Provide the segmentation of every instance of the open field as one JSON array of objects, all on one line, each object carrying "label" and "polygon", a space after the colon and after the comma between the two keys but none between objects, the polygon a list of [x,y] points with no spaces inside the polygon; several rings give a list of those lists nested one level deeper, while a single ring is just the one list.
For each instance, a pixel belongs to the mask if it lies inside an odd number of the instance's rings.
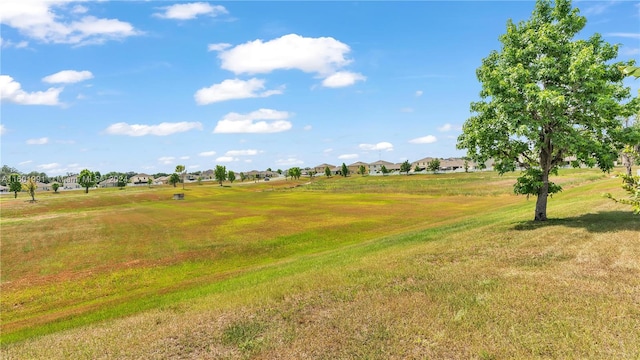
[{"label": "open field", "polygon": [[183,190],[167,187],[114,189],[39,195],[37,204],[26,203],[26,196],[1,198],[1,333],[3,359],[42,358],[159,358],[297,359],[378,358],[640,358],[640,218],[632,215],[630,209],[600,196],[606,191],[624,197],[619,181],[596,170],[563,170],[556,180],[566,189],[549,200],[548,223],[532,223],[534,201],[510,193],[516,175],[502,176],[492,173],[318,179],[223,187],[213,184],[187,186],[185,201],[171,201],[171,194]]}]

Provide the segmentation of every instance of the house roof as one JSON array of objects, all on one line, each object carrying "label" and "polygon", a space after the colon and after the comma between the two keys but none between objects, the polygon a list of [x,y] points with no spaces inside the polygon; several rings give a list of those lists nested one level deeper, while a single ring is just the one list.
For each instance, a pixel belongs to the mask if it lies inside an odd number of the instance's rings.
[{"label": "house roof", "polygon": [[391,166],[395,166],[396,164],[386,161],[382,160],[378,160],[378,161],[370,163],[369,165],[384,165],[385,167],[391,165]]},{"label": "house roof", "polygon": [[351,164],[347,165],[347,166],[351,167],[355,166],[359,166],[363,165],[365,166],[369,166],[369,164],[359,161],[358,161],[356,162],[355,162]]}]

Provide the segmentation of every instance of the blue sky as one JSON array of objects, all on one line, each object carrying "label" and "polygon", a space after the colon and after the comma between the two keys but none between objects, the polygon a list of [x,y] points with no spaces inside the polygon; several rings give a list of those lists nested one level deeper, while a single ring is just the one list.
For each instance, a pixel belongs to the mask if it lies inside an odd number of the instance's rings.
[{"label": "blue sky", "polygon": [[[535,3],[530,1],[420,2],[187,2],[143,1],[96,2],[11,0],[0,3],[1,39],[0,80],[1,108],[1,161],[26,173],[33,170],[55,176],[87,168],[100,171],[172,172],[177,164],[185,164],[190,171],[211,169],[220,164],[236,171],[274,169],[383,160],[398,162],[423,158],[464,156],[455,146],[462,124],[469,116],[469,103],[477,100],[480,87],[474,72],[490,51],[500,49],[499,36],[505,32],[507,19],[528,20]],[[600,32],[608,42],[622,44],[618,59],[640,58],[640,7],[633,1],[573,2],[589,20],[580,38]],[[639,81],[627,81],[635,94]]]}]

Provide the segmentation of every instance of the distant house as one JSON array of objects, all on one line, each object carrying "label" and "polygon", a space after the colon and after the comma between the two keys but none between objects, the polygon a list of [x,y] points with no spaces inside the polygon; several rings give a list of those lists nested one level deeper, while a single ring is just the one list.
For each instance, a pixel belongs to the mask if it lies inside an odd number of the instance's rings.
[{"label": "distant house", "polygon": [[170,176],[163,176],[161,177],[155,178],[153,181],[154,184],[159,185],[165,184],[169,184],[169,180]]},{"label": "distant house", "polygon": [[357,161],[359,162],[355,162],[347,166],[351,174],[358,174],[360,169],[360,166],[364,166],[365,169],[364,174],[369,173],[369,164],[363,162]]},{"label": "distant house", "polygon": [[413,170],[417,167],[422,170],[427,168],[428,164],[435,158],[429,157],[424,158],[413,162],[411,164],[412,171]]},{"label": "distant house", "polygon": [[210,169],[210,170],[203,171],[200,175],[204,181],[209,180],[213,180],[215,179],[215,175],[214,170]]},{"label": "distant house", "polygon": [[134,186],[144,185],[148,185],[148,181],[151,179],[153,182],[153,177],[149,175],[142,173],[140,173],[130,178],[130,184]]},{"label": "distant house", "polygon": [[82,189],[82,187],[79,183],[79,176],[77,175],[72,175],[63,178],[62,187],[65,190]]},{"label": "distant house", "polygon": [[314,167],[313,170],[319,175],[324,175],[325,173],[325,168],[328,167],[330,168],[328,169],[333,169],[337,166],[325,163],[324,163]]},{"label": "distant house", "polygon": [[117,177],[110,177],[102,181],[97,185],[102,188],[106,188],[117,187],[118,185],[118,181]]},{"label": "distant house", "polygon": [[372,174],[382,174],[382,166],[384,166],[389,172],[397,170],[401,169],[400,168],[399,164],[395,164],[387,161],[381,160],[377,161],[369,164],[369,173]]}]

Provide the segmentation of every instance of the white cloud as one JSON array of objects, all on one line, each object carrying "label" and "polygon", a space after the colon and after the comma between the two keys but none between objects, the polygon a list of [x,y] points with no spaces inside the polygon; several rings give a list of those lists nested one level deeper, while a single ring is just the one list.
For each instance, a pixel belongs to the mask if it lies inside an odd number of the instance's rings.
[{"label": "white cloud", "polygon": [[260,152],[259,151],[254,149],[249,149],[245,150],[231,150],[226,152],[224,156],[252,156],[256,155]]},{"label": "white cloud", "polygon": [[202,157],[208,157],[213,156],[217,153],[214,151],[208,151],[204,152],[200,152],[198,155]]},{"label": "white cloud", "polygon": [[324,76],[328,76],[334,73],[339,69],[349,64],[352,61],[344,57],[351,51],[349,46],[331,37],[310,38],[294,34],[289,34],[272,40],[264,42],[259,39],[242,44],[221,52],[218,56],[222,62],[221,67],[237,74],[246,74],[267,73],[280,69],[296,69],[309,73],[316,73]]},{"label": "white cloud", "polygon": [[437,139],[435,136],[431,135],[428,135],[426,136],[409,140],[409,143],[418,144],[427,144],[434,143],[438,140]]},{"label": "white cloud", "polygon": [[214,44],[209,44],[208,47],[208,51],[222,51],[227,49],[230,47],[232,47],[232,45],[227,43],[218,43]]},{"label": "white cloud", "polygon": [[218,157],[216,160],[216,162],[230,162],[239,161],[239,159],[232,156],[221,156],[223,157]]},{"label": "white cloud", "polygon": [[415,93],[416,98],[417,97],[421,97],[423,95],[423,91],[419,90],[418,89]]},{"label": "white cloud", "polygon": [[178,4],[160,8],[165,11],[161,13],[155,13],[154,16],[165,19],[184,20],[193,19],[200,15],[208,15],[214,17],[221,14],[227,14],[228,12],[224,6],[217,5],[213,5],[203,2],[195,2],[197,3]]},{"label": "white cloud", "polygon": [[164,122],[157,125],[144,125],[134,124],[132,125],[122,122],[110,125],[105,131],[107,134],[114,135],[142,136],[149,135],[164,136],[187,131],[195,129],[202,130],[202,124],[198,122],[180,122],[172,123]]},{"label": "white cloud", "polygon": [[0,124],[0,135],[2,135],[6,134],[7,129],[6,128],[3,124]]},{"label": "white cloud", "polygon": [[61,165],[58,163],[50,163],[46,164],[43,164],[37,165],[37,168],[44,170],[51,170],[57,168],[59,168]]},{"label": "white cloud", "polygon": [[246,81],[238,79],[228,79],[219,84],[215,84],[210,87],[200,89],[195,93],[194,98],[199,105],[203,105],[218,102],[235,99],[266,97],[278,94],[282,94],[282,89],[276,89],[261,91],[265,89],[265,80],[263,79],[252,78],[252,79]]},{"label": "white cloud", "polygon": [[288,166],[301,165],[305,162],[294,157],[290,157],[290,158],[283,159],[279,159],[275,161],[275,164],[279,166]]},{"label": "white cloud", "polygon": [[[27,1],[0,1],[0,11],[3,15],[0,19],[0,23],[16,29],[25,36],[47,43],[61,43],[81,45],[86,44],[99,44],[109,40],[120,40],[127,37],[142,34],[129,23],[114,19],[103,19],[88,15],[76,20],[79,8],[68,9],[67,5],[68,1],[36,0]],[[65,11],[75,14],[72,20],[67,17]]]},{"label": "white cloud", "polygon": [[225,115],[223,119],[218,122],[213,132],[216,133],[273,133],[291,130],[292,124],[287,119],[291,116],[289,112],[269,109],[260,109],[247,114],[241,114],[233,112]]},{"label": "white cloud", "polygon": [[357,81],[365,81],[366,77],[361,74],[345,71],[341,71],[333,74],[324,79],[322,83],[323,86],[333,88],[344,87],[353,85]]},{"label": "white cloud", "polygon": [[44,77],[41,81],[48,83],[75,83],[79,82],[93,78],[93,74],[89,71],[64,70],[48,76]]},{"label": "white cloud", "polygon": [[354,159],[358,158],[360,156],[357,154],[342,154],[344,155],[339,155],[338,158],[339,159],[343,160]]},{"label": "white cloud", "polygon": [[162,163],[162,164],[169,165],[174,163],[175,157],[167,156],[162,157],[158,158],[158,161]]},{"label": "white cloud", "polygon": [[28,139],[26,142],[26,144],[31,145],[43,145],[49,143],[49,139],[46,137],[41,137],[43,138],[32,139]]},{"label": "white cloud", "polygon": [[186,167],[189,169],[195,169],[200,168],[200,165],[196,164],[197,165],[190,165]]},{"label": "white cloud", "polygon": [[75,14],[83,14],[88,12],[88,8],[81,5],[77,5],[72,8],[71,12]]},{"label": "white cloud", "polygon": [[25,165],[29,164],[33,162],[32,160],[29,160],[25,161],[18,163],[19,166]]},{"label": "white cloud", "polygon": [[640,33],[624,33],[616,32],[614,33],[609,33],[605,34],[605,36],[616,37],[628,38],[635,39],[639,39],[640,41]]},{"label": "white cloud", "polygon": [[328,149],[323,150],[323,153],[327,154],[332,152],[333,150],[332,148],[328,148]]},{"label": "white cloud", "polygon": [[387,151],[393,151],[393,146],[391,143],[387,142],[379,142],[381,143],[373,144],[360,144],[359,147],[360,149],[368,151],[382,150]]},{"label": "white cloud", "polygon": [[459,126],[453,125],[449,123],[447,123],[437,128],[441,132],[448,132],[453,130],[460,131],[461,131],[461,127]]},{"label": "white cloud", "polygon": [[312,126],[311,125],[307,125],[305,126],[304,126],[303,130],[308,131],[312,130]]},{"label": "white cloud", "polygon": [[22,90],[20,83],[14,80],[11,76],[5,75],[0,75],[0,100],[7,101],[22,105],[59,105],[59,94],[62,92],[63,88],[50,88],[46,91],[28,92]]},{"label": "white cloud", "polygon": [[191,158],[188,156],[182,156],[178,159],[183,160],[187,160]]},{"label": "white cloud", "polygon": [[29,44],[28,43],[27,41],[21,41],[17,43],[14,42],[10,40],[6,40],[1,37],[0,38],[0,48],[11,48],[11,47],[20,49],[21,48],[27,48]]}]

